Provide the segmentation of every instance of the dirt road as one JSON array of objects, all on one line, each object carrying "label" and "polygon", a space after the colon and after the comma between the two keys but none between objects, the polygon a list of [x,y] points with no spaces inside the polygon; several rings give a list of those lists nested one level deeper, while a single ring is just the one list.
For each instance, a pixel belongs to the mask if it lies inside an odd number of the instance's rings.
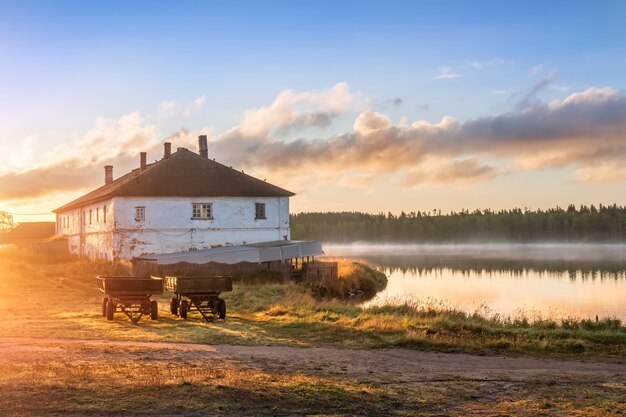
[{"label": "dirt road", "polygon": [[[184,409],[170,401],[160,402],[156,397],[142,405],[154,415],[303,415],[307,414],[342,415],[621,415],[626,409],[626,360],[618,358],[601,358],[569,359],[451,354],[403,349],[358,350],[331,348],[294,348],[290,347],[211,345],[125,341],[15,338],[0,338],[0,367],[10,373],[31,371],[37,376],[41,367],[51,367],[41,373],[49,380],[40,383],[29,376],[25,382],[16,375],[0,375],[0,381],[4,378],[6,392],[2,396],[6,407],[20,403],[22,398],[41,397],[40,407],[36,401],[11,410],[6,415],[144,415],[142,411],[129,413],[137,403],[128,389],[133,383],[119,379],[128,386],[119,392],[110,383],[118,374],[128,372],[145,376],[140,369],[174,365],[199,375],[193,386],[193,399],[206,398],[203,411]],[[153,379],[137,398],[144,398],[153,391],[149,386],[160,385],[169,392],[184,392],[189,382],[172,382],[172,370],[160,371],[161,379]],[[113,412],[121,391],[133,405]],[[218,373],[206,376],[198,370],[222,369],[227,378]],[[71,397],[79,390],[91,386],[91,391],[78,399]],[[16,384],[22,387],[22,395],[6,390]],[[71,371],[60,383],[57,375],[67,368]],[[103,406],[95,406],[91,402],[95,395],[101,397]],[[216,377],[223,379],[210,386],[202,385]],[[100,377],[102,364],[106,364],[108,375]],[[224,398],[220,406],[211,402],[216,398]],[[243,397],[239,409],[232,401]],[[315,386],[310,394],[302,384]],[[83,400],[85,407],[73,412]],[[360,404],[362,394],[370,399]],[[200,394],[200,388],[211,394]]]},{"label": "dirt road", "polygon": [[321,368],[330,373],[336,373],[363,381],[371,380],[401,382],[424,381],[454,376],[465,379],[482,380],[494,378],[516,380],[540,377],[557,377],[562,375],[599,378],[609,381],[626,382],[626,360],[618,358],[604,359],[585,358],[584,360],[501,356],[483,356],[429,352],[395,348],[391,349],[359,350],[332,348],[301,348],[266,346],[202,345],[196,344],[60,339],[0,338],[0,349],[3,353],[0,361],[13,360],[27,361],[41,358],[42,354],[51,359],[56,356],[60,359],[71,353],[72,360],[87,361],[123,361],[131,358],[149,360],[234,360],[276,369],[286,369],[314,372]]}]

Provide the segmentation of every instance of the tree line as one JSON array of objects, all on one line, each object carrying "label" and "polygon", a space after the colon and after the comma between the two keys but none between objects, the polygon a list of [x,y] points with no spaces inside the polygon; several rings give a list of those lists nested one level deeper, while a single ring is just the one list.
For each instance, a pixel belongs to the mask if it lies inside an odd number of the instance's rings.
[{"label": "tree line", "polygon": [[439,211],[425,212],[421,211],[403,212],[399,214],[385,213],[372,214],[360,212],[306,212],[291,215],[291,229],[292,239],[317,240],[328,242],[345,243],[362,241],[413,242],[531,242],[548,241],[571,242],[619,242],[626,241],[626,206],[602,205],[578,206],[570,205],[566,208],[557,207],[545,210],[534,210],[517,208],[497,211],[487,209],[471,211],[465,210],[443,214]]}]

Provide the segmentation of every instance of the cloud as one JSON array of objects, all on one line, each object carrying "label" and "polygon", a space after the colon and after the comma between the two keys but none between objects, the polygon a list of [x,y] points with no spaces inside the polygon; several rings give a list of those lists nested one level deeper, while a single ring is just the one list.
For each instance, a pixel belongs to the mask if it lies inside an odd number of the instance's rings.
[{"label": "cloud", "polygon": [[[114,119],[99,118],[91,129],[72,144],[58,147],[37,157],[29,153],[36,145],[32,138],[24,142],[24,161],[40,160],[28,168],[0,175],[0,199],[31,198],[53,193],[94,187],[101,183],[103,164],[114,164],[116,175],[138,166],[138,152],[149,151],[149,159],[161,157],[163,140],[172,141],[173,147],[184,146],[196,149],[197,134],[209,135],[209,152],[220,161],[287,187],[291,184],[317,184],[330,182],[344,186],[366,187],[373,181],[383,178],[409,186],[440,184],[467,185],[511,172],[566,167],[574,168],[574,180],[593,182],[626,181],[626,169],[622,167],[626,154],[626,94],[615,89],[592,87],[548,103],[540,101],[536,96],[546,85],[546,74],[523,98],[526,105],[514,107],[510,112],[463,121],[447,116],[435,123],[423,120],[411,122],[403,118],[397,125],[385,114],[369,109],[361,111],[355,117],[351,129],[333,134],[321,130],[339,117],[346,117],[364,101],[359,94],[352,93],[346,83],[339,83],[327,90],[306,92],[282,91],[271,104],[245,111],[239,124],[218,135],[209,127],[194,131],[185,129],[167,136],[136,112]],[[285,131],[298,132],[298,136],[285,138]],[[319,128],[311,135],[310,127]],[[307,131],[311,137],[302,137]]]},{"label": "cloud", "polygon": [[438,73],[433,79],[436,80],[452,79],[457,78],[464,77],[464,74],[453,72],[452,68],[449,66],[443,66],[445,67],[440,67]]},{"label": "cloud", "polygon": [[514,62],[501,59],[491,59],[493,60],[477,61],[470,61],[456,67],[456,69],[450,66],[443,66],[438,69],[438,74],[432,79],[437,80],[441,80],[465,77],[466,73],[470,74],[477,71],[481,71],[490,68],[503,65],[512,65]]},{"label": "cloud", "polygon": [[570,86],[565,86],[553,83],[548,87],[550,91],[565,92],[569,91],[573,88]]},{"label": "cloud", "polygon": [[197,98],[187,105],[183,111],[183,115],[184,117],[188,117],[201,109],[206,101],[206,96],[204,95]]},{"label": "cloud", "polygon": [[444,184],[465,185],[493,178],[499,174],[495,167],[483,164],[481,161],[475,158],[467,158],[465,159],[436,161],[426,164],[419,169],[411,171],[405,178],[404,185],[411,186],[426,184],[433,184],[437,185]]},{"label": "cloud", "polygon": [[[619,161],[626,153],[626,98],[623,93],[607,88],[592,88],[573,94],[562,100],[549,103],[536,102],[508,113],[462,122],[446,115],[438,124],[420,120],[407,126],[394,125],[386,115],[372,111],[362,112],[354,122],[353,131],[333,136],[326,139],[283,141],[271,136],[260,138],[247,138],[230,133],[216,139],[214,146],[219,155],[228,154],[230,164],[268,170],[282,176],[298,172],[312,172],[329,169],[337,177],[347,170],[355,170],[382,175],[399,172],[410,172],[406,184],[419,184],[425,181],[446,182],[470,182],[487,179],[499,174],[489,161],[500,160],[508,164],[508,169],[525,170],[572,166],[587,173],[585,180],[593,181],[600,173],[588,169],[595,164],[608,161]],[[626,179],[619,173],[612,180]],[[427,166],[429,175],[423,175]]]},{"label": "cloud", "polygon": [[93,185],[95,179],[103,178],[102,165],[113,164],[124,169],[129,168],[139,153],[157,145],[159,134],[156,126],[147,124],[139,113],[131,113],[116,119],[98,118],[93,127],[72,144],[58,146],[51,151],[39,155],[39,163],[33,163],[21,170],[0,175],[0,200],[12,200],[29,197],[35,197],[65,191],[71,191]]},{"label": "cloud", "polygon": [[157,113],[158,112],[158,117],[167,117],[171,116],[175,114],[175,110],[177,106],[177,101],[175,100],[166,100],[168,101],[163,101],[158,107]]},{"label": "cloud", "polygon": [[203,95],[186,104],[181,104],[176,100],[166,100],[159,104],[157,111],[157,116],[161,118],[166,118],[178,116],[181,116],[186,118],[199,111],[204,105],[206,101],[206,96]]},{"label": "cloud", "polygon": [[361,95],[352,93],[346,83],[340,82],[327,90],[298,93],[292,90],[281,91],[271,105],[247,110],[240,125],[232,129],[227,135],[241,135],[247,137],[260,137],[268,135],[273,131],[277,131],[282,134],[308,127],[324,128],[329,126],[335,118],[347,112],[359,101]]},{"label": "cloud", "polygon": [[508,60],[502,59],[491,59],[493,60],[479,61],[473,61],[466,64],[466,68],[467,67],[477,70],[482,70],[491,67],[503,65],[511,65],[514,63]]},{"label": "cloud", "polygon": [[538,66],[534,66],[529,69],[529,73],[533,75],[536,75],[542,72],[544,67],[542,66],[544,65],[536,65]]},{"label": "cloud", "polygon": [[[0,175],[0,200],[12,200],[33,197],[94,187],[101,184],[103,165],[114,164],[114,174],[124,173],[137,166],[139,152],[146,151],[150,160],[155,155],[162,156],[162,141],[172,141],[174,149],[180,146],[197,148],[197,134],[207,134],[210,138],[214,135],[211,126],[195,131],[183,129],[163,139],[156,125],[148,123],[146,118],[136,112],[122,116],[118,120],[99,117],[93,127],[73,143],[59,146],[51,151],[38,155],[36,164],[34,152],[37,137],[26,138],[20,151],[10,155],[14,170]],[[350,92],[348,84],[338,83],[328,90],[299,93],[289,90],[281,92],[270,106],[245,111],[242,123],[223,137],[234,136],[241,137],[248,147],[257,140],[262,144],[264,139],[269,138],[271,132],[284,132],[309,126],[326,127],[334,119],[352,108],[361,99],[360,94]],[[162,102],[157,111],[158,115],[175,114],[179,106],[175,100]],[[182,113],[188,115],[201,108],[207,99],[202,95],[185,107]],[[238,154],[239,150],[231,148],[235,140],[219,149],[225,157]],[[222,154],[211,149],[216,156]]]},{"label": "cloud", "polygon": [[519,111],[526,108],[530,108],[539,104],[540,104],[538,98],[539,94],[549,88],[558,75],[558,71],[556,69],[552,69],[537,79],[531,89],[524,94],[520,100],[518,94],[514,94],[510,97],[510,101],[517,101],[516,105]]},{"label": "cloud", "polygon": [[403,104],[403,100],[402,99],[398,97],[393,100],[393,105],[396,106],[401,106]]},{"label": "cloud", "polygon": [[36,135],[30,135],[23,140],[18,151],[11,151],[8,156],[9,168],[11,168],[19,170],[28,168],[34,164],[36,160],[36,148],[40,138]]}]

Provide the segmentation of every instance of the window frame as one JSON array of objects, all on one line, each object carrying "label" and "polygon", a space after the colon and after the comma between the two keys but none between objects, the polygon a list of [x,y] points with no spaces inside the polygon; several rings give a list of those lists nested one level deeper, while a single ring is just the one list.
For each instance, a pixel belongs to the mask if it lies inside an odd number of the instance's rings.
[{"label": "window frame", "polygon": [[[255,202],[255,220],[265,220],[267,219],[266,210],[266,203],[262,202]],[[262,211],[261,216],[259,215],[260,211]],[[261,208],[263,210],[258,210]]]},{"label": "window frame", "polygon": [[[192,213],[191,220],[214,220],[213,211],[213,202],[192,202]],[[206,213],[206,216],[202,216],[203,212]]]},{"label": "window frame", "polygon": [[144,206],[136,206],[134,207],[135,211],[135,221],[138,222],[143,222],[145,221],[145,217],[146,207]]}]

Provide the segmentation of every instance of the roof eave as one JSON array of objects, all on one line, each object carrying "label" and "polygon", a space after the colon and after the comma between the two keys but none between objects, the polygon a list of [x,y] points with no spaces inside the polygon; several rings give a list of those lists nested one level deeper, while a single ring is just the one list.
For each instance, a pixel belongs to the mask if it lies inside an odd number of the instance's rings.
[{"label": "roof eave", "polygon": [[[79,203],[74,204],[71,202],[67,204],[51,211],[54,213],[59,213],[78,208],[99,202],[111,199],[114,196],[108,195],[107,196],[99,197],[92,200],[86,201]],[[204,196],[207,197],[247,197],[251,198],[258,197],[278,197],[280,198],[285,197],[289,198],[295,196],[296,194],[292,192],[285,190],[286,191],[285,195],[281,195],[277,196],[276,195],[268,196],[259,195],[243,196],[226,196],[228,195],[220,196],[217,195],[213,196]],[[203,197],[201,196],[156,196],[154,197],[167,198],[196,197]],[[132,196],[126,196],[122,195],[117,197],[134,197]],[[149,196],[135,196],[138,197],[151,197]]]},{"label": "roof eave", "polygon": [[110,195],[107,195],[90,200],[75,204],[72,202],[69,203],[56,209],[52,210],[53,213],[58,213],[70,210],[88,205],[107,200],[114,198]]}]

